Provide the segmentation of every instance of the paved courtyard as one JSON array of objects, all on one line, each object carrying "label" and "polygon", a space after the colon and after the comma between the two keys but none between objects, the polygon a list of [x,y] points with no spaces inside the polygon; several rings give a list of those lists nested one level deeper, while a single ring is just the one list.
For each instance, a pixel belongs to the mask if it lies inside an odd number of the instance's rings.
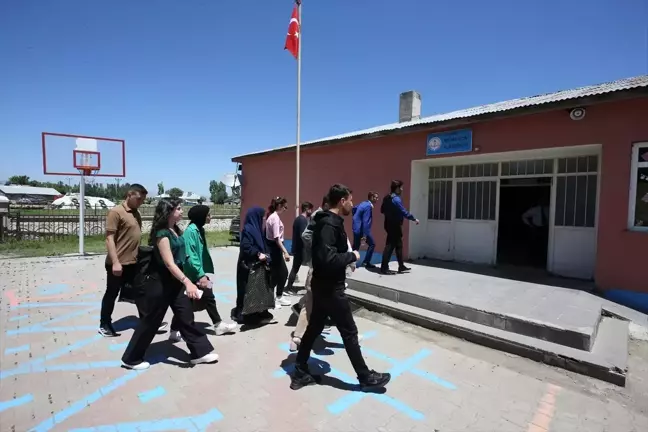
[{"label": "paved courtyard", "polygon": [[[290,391],[288,376],[293,360],[288,351],[289,334],[294,324],[288,307],[274,312],[280,323],[227,336],[209,336],[221,358],[219,364],[188,367],[186,345],[167,343],[168,334],[159,334],[148,352],[154,366],[140,373],[119,368],[119,359],[137,321],[135,306],[119,302],[113,317],[123,336],[106,340],[97,334],[99,307],[105,281],[104,257],[0,260],[0,432],[47,431],[225,431],[229,432],[264,431],[332,431],[509,432],[577,431],[648,432],[648,345],[632,341],[628,387],[622,388],[475,345],[441,334],[421,329],[360,310],[356,320],[363,336],[363,351],[371,368],[392,373],[393,378],[384,394],[358,393],[354,373],[334,329],[318,344],[311,368],[327,374],[321,385]],[[214,287],[221,314],[228,317],[235,298],[235,262],[238,251],[232,247],[212,250],[217,270]],[[195,315],[198,322],[209,322],[206,312]]]}]

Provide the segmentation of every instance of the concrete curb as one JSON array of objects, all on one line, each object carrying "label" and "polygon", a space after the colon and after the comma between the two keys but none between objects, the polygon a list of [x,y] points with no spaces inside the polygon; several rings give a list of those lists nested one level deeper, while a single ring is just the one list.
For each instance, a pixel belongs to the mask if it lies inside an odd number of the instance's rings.
[{"label": "concrete curb", "polygon": [[[429,329],[443,332],[456,337],[491,348],[521,356],[536,361],[602,380],[620,386],[624,387],[626,382],[625,370],[612,365],[587,352],[544,341],[535,341],[529,336],[510,334],[510,337],[505,337],[500,333],[505,331],[472,322],[426,310],[377,298],[371,300],[367,294],[346,291],[351,301],[371,311],[386,314],[394,318]],[[541,347],[542,344],[554,346],[555,350]],[[590,357],[589,360],[583,357]]]}]

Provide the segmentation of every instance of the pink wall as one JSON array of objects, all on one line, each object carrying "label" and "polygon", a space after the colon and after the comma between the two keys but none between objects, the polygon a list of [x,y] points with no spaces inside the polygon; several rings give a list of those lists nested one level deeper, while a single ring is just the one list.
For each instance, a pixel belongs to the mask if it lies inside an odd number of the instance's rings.
[{"label": "pink wall", "polygon": [[[586,118],[580,122],[572,121],[564,110],[472,124],[474,147],[479,145],[481,153],[499,152],[592,144],[603,144],[602,173],[599,209],[598,251],[595,278],[598,286],[604,289],[617,288],[648,292],[648,284],[644,268],[646,264],[645,252],[648,248],[648,234],[627,231],[627,222],[631,147],[634,142],[648,141],[648,98],[617,102],[611,102],[588,107]],[[375,190],[382,195],[388,192],[391,179],[402,179],[405,183],[404,203],[409,206],[409,186],[411,161],[425,158],[426,134],[443,128],[432,128],[427,131],[395,136],[390,136],[316,148],[301,148],[301,200],[308,200],[317,206],[330,185],[337,182],[345,184],[353,189],[355,203],[365,200],[368,190]],[[289,198],[289,207],[294,208],[295,153],[290,151],[242,159],[244,176],[243,197],[243,212],[252,205],[266,207],[273,196],[281,195]],[[374,233],[379,251],[384,244],[383,219],[379,211],[374,211]],[[294,214],[292,210],[281,215],[289,238]],[[405,226],[405,254],[407,253],[407,226]],[[349,219],[346,232],[351,232]],[[428,215],[416,215],[422,219]]]}]

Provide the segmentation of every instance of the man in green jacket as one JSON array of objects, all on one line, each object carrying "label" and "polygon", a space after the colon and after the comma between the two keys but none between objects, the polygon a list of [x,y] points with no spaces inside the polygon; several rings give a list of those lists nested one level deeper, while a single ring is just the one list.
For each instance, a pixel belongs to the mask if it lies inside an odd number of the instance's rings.
[{"label": "man in green jacket", "polygon": [[[196,301],[202,302],[213,323],[214,332],[218,335],[222,335],[233,332],[238,325],[231,323],[227,323],[222,320],[217,309],[215,297],[212,290],[212,283],[206,273],[214,274],[214,265],[207,246],[204,225],[211,221],[210,208],[205,205],[196,205],[189,210],[188,215],[190,223],[182,236],[184,240],[187,257],[183,267],[183,271],[189,280],[196,284],[203,294],[201,298]],[[171,324],[170,341],[177,342],[181,340],[181,336],[174,325],[175,317]]]}]

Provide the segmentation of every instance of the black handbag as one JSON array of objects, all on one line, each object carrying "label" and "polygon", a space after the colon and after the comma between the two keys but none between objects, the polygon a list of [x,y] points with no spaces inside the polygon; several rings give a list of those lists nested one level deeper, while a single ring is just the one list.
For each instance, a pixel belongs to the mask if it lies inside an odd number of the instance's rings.
[{"label": "black handbag", "polygon": [[275,301],[274,290],[271,284],[271,274],[270,269],[267,263],[258,261],[249,267],[248,279],[246,284],[244,301],[242,314],[247,315],[257,313],[264,312],[275,307]]}]

